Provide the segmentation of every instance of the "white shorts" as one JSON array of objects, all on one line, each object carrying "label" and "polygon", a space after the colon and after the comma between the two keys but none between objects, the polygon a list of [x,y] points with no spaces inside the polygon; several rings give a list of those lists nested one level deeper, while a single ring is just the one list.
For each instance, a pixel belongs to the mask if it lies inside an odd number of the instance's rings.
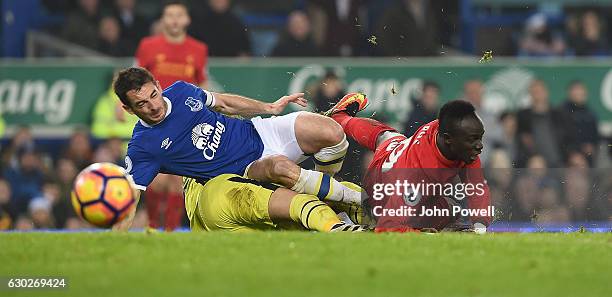
[{"label": "white shorts", "polygon": [[286,115],[267,118],[256,117],[251,120],[262,141],[264,146],[264,149],[261,158],[273,155],[282,155],[299,164],[307,158],[299,146],[295,133],[295,125],[296,119],[302,111],[293,112]]}]

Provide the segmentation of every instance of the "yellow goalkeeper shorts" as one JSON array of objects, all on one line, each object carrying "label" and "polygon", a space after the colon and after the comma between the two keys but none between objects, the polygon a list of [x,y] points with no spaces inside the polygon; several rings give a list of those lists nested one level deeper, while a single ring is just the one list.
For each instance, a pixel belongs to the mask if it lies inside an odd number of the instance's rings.
[{"label": "yellow goalkeeper shorts", "polygon": [[185,194],[185,205],[192,231],[246,231],[275,229],[275,224],[271,221],[268,210],[269,201],[272,194],[279,186],[267,183],[262,183],[233,174],[224,174],[210,180],[203,185],[192,178],[183,178]]}]

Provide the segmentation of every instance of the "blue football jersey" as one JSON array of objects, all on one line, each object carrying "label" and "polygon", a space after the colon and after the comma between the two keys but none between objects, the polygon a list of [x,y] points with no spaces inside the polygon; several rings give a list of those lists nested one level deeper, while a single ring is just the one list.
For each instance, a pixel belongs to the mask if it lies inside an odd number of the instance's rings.
[{"label": "blue football jersey", "polygon": [[138,189],[144,190],[159,172],[207,180],[224,173],[242,174],[248,165],[262,156],[263,143],[251,121],[228,117],[209,109],[216,103],[213,94],[183,81],[178,81],[163,91],[163,96],[168,106],[166,117],[159,123],[151,126],[142,121],[136,123],[127,151],[126,162],[127,171],[131,174]]}]

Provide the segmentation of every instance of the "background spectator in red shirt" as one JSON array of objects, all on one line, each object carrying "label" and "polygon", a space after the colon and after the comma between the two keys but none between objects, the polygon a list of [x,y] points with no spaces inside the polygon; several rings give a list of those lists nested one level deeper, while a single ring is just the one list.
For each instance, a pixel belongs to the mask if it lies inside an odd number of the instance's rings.
[{"label": "background spectator in red shirt", "polygon": [[[191,22],[187,6],[178,0],[167,3],[163,8],[161,20],[162,34],[145,38],[141,41],[136,54],[136,61],[138,65],[147,69],[159,80],[162,88],[166,88],[179,79],[205,88],[207,84],[206,67],[208,52],[207,45],[187,35],[187,28]],[[181,220],[184,215],[184,203],[182,191],[182,178],[174,175],[158,174],[145,193],[145,198],[150,227],[155,228],[162,226],[161,213],[161,206],[166,205],[163,225],[166,230],[172,230],[180,226]]]},{"label": "background spectator in red shirt", "polygon": [[162,33],[163,34],[144,38],[139,45],[136,54],[136,64],[152,72],[155,77],[159,80],[162,88],[166,88],[176,81],[181,80],[202,86],[206,85],[207,76],[206,76],[208,49],[207,45],[187,35],[187,28],[190,24],[191,20],[189,15],[187,6],[178,1],[173,1],[164,6],[161,19]]}]

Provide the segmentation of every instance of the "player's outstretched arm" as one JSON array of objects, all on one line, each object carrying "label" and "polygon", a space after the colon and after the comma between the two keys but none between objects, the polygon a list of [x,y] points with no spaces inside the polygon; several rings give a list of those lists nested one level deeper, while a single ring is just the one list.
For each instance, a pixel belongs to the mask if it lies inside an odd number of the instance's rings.
[{"label": "player's outstretched arm", "polygon": [[141,191],[139,190],[134,190],[134,197],[136,201],[136,205],[128,215],[121,221],[113,225],[112,230],[115,231],[128,231],[132,224],[134,219],[138,203],[140,199]]},{"label": "player's outstretched arm", "polygon": [[307,100],[303,97],[305,93],[297,93],[281,97],[280,99],[273,103],[266,103],[239,95],[215,93],[215,109],[223,114],[247,116],[271,114],[276,115],[282,113],[283,111],[289,103],[294,103],[303,107],[307,107]]}]

